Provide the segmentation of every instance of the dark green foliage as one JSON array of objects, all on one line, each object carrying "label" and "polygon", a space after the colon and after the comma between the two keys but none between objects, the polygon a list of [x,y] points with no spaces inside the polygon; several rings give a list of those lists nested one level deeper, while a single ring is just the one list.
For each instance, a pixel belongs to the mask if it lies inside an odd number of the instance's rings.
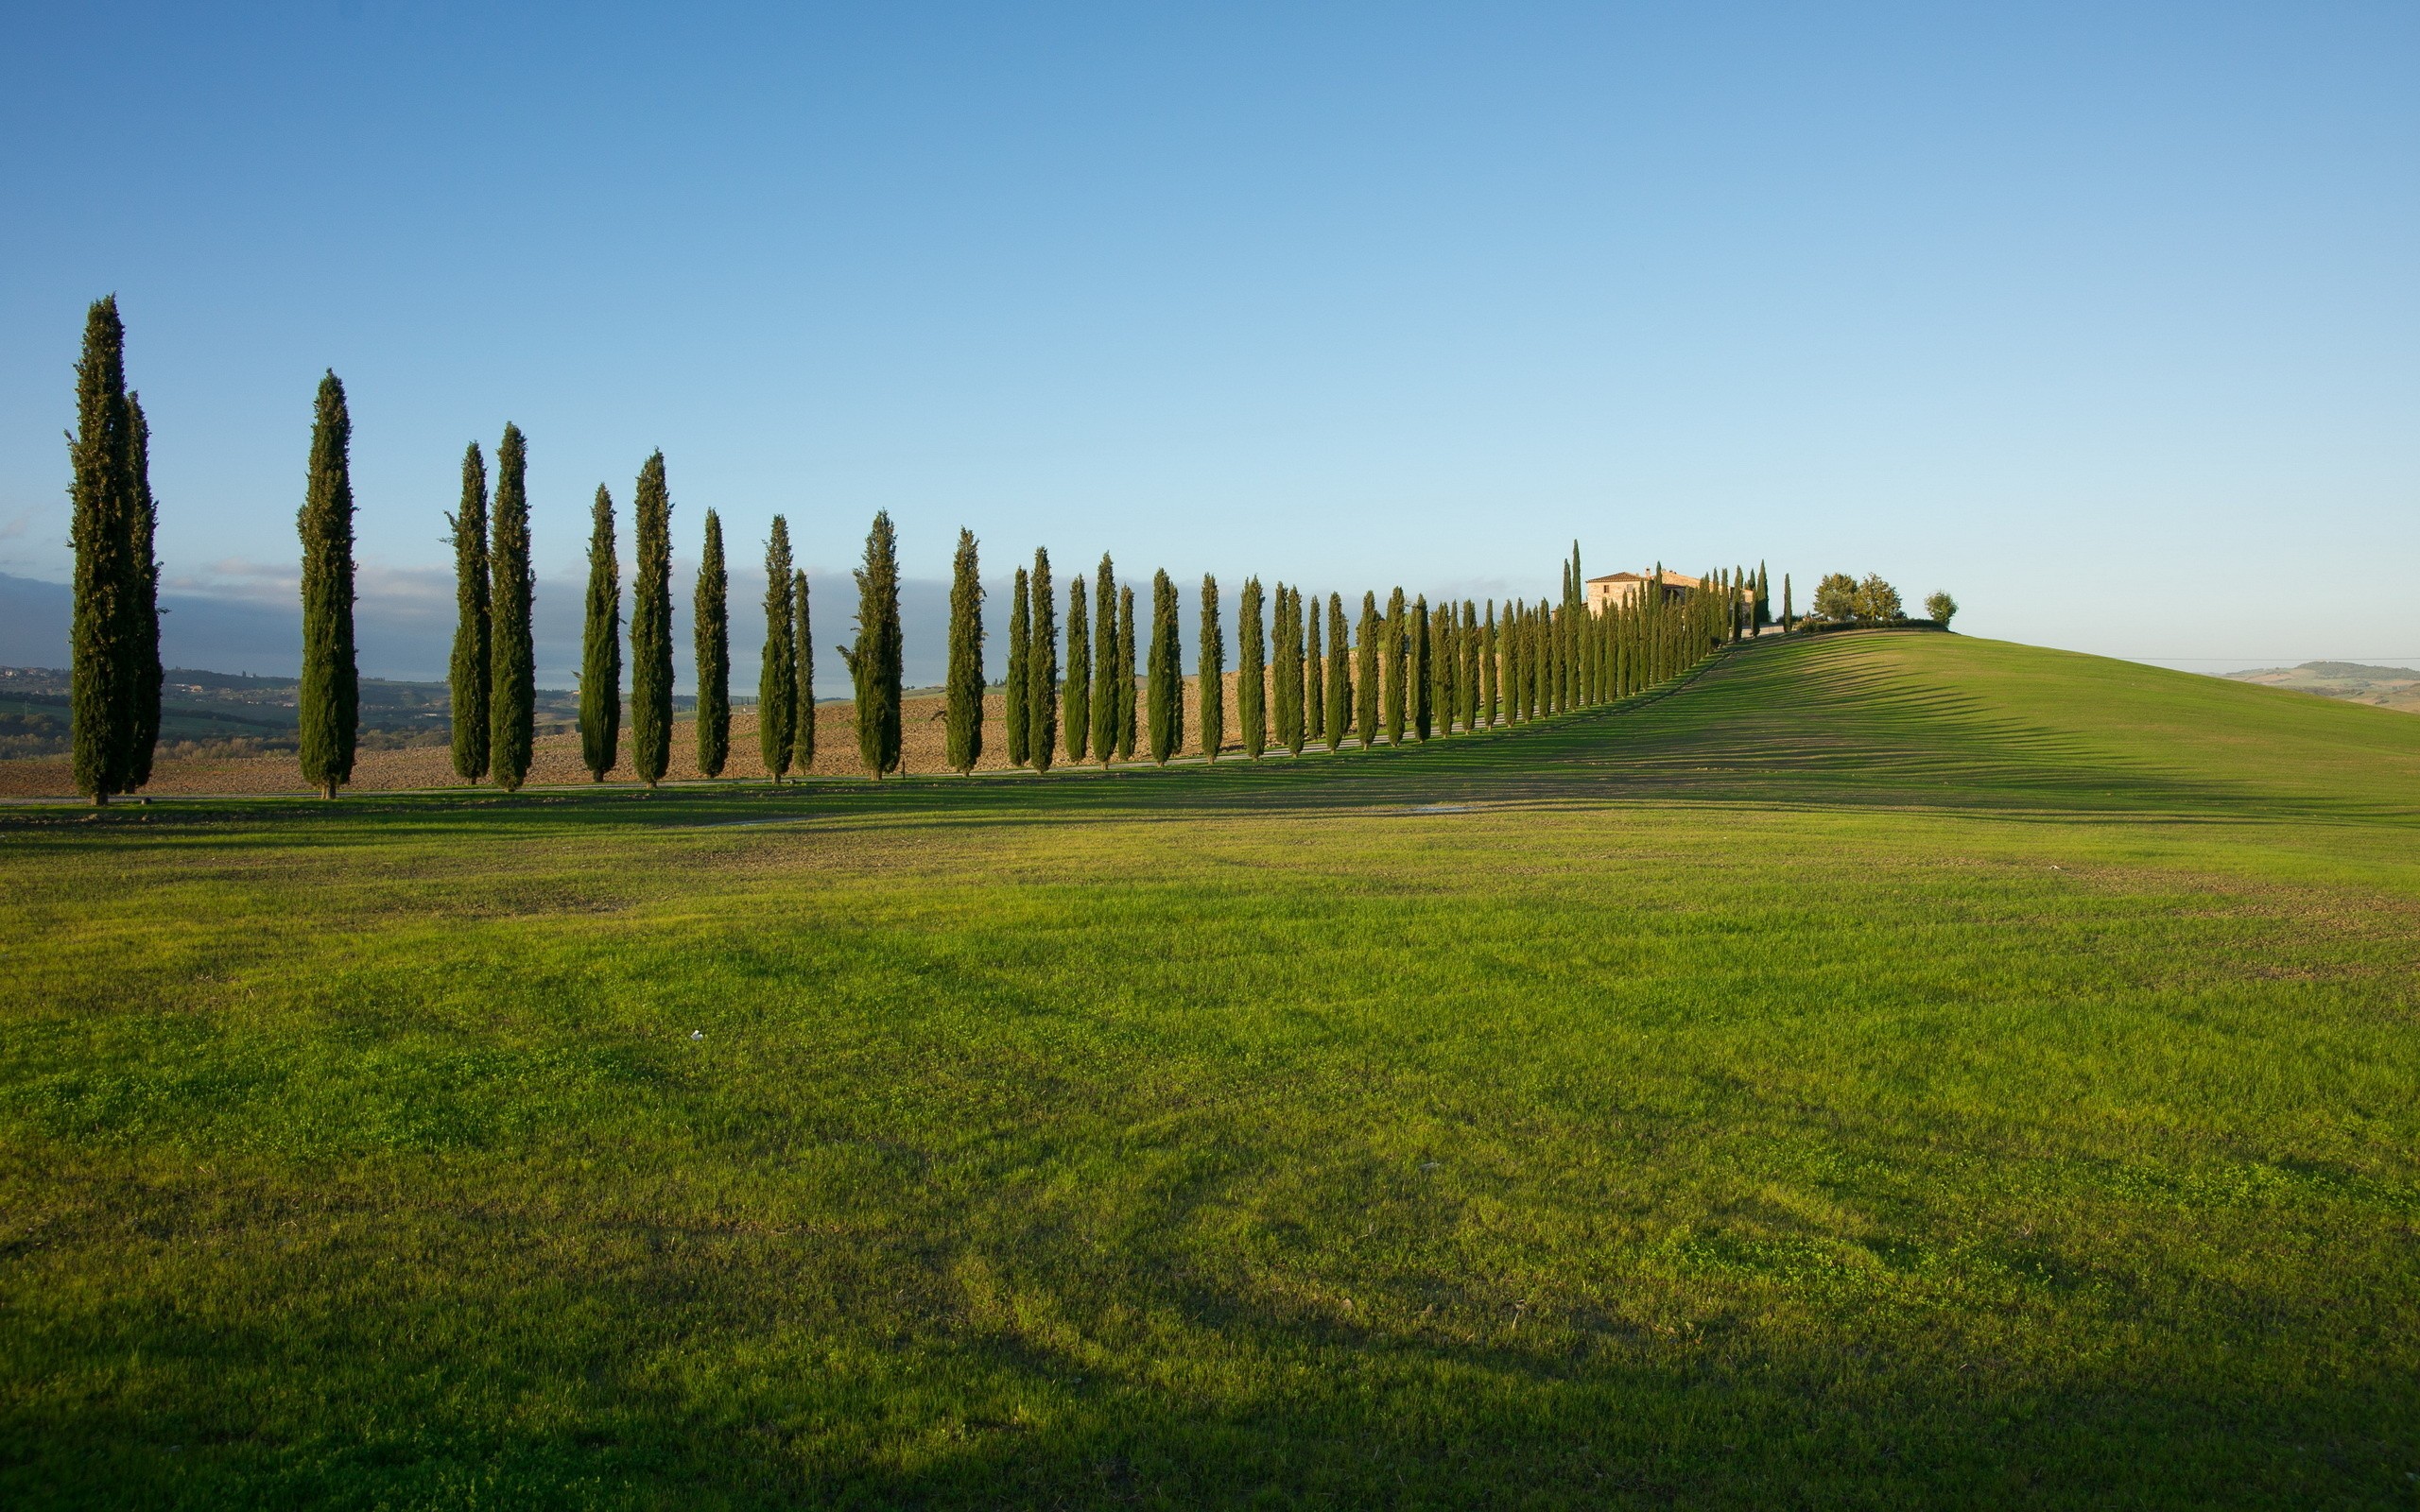
[{"label": "dark green foliage", "polygon": [[1027,714],[1028,723],[1028,758],[1038,772],[1046,773],[1054,763],[1058,742],[1060,712],[1058,634],[1056,619],[1056,593],[1046,550],[1037,548],[1033,569],[1030,638],[1027,657]]},{"label": "dark green foliage", "polygon": [[1179,640],[1179,610],[1177,592],[1164,569],[1155,572],[1153,584],[1151,637],[1147,666],[1147,692],[1146,705],[1150,752],[1154,763],[1164,766],[1184,742],[1183,679]]},{"label": "dark green foliage", "polygon": [[136,698],[133,646],[134,524],[127,465],[132,429],[124,380],[122,326],[112,295],[89,307],[82,354],[78,365],[78,426],[71,438],[71,541],[75,554],[73,619],[71,628],[71,713],[72,768],[77,790],[98,805],[130,788],[130,761]]},{"label": "dark green foliage", "polygon": [[1238,718],[1243,748],[1248,758],[1257,760],[1268,747],[1267,706],[1268,650],[1264,627],[1263,591],[1257,576],[1248,577],[1240,593],[1238,613],[1237,696]]},{"label": "dark green foliage", "polygon": [[1024,567],[1015,570],[1009,631],[1009,644],[1004,696],[1007,756],[1012,765],[1022,766],[1028,764],[1031,732],[1028,709],[1031,627],[1028,572]]},{"label": "dark green foliage", "polygon": [[1132,587],[1121,585],[1118,591],[1116,624],[1116,670],[1115,679],[1117,709],[1115,721],[1116,755],[1119,761],[1132,760],[1139,731],[1136,702],[1138,679],[1136,662],[1137,644]]},{"label": "dark green foliage", "polygon": [[899,768],[902,747],[901,710],[903,646],[899,610],[895,533],[886,511],[875,515],[866,542],[863,565],[855,573],[859,597],[856,643],[843,651],[855,688],[856,731],[861,764],[876,780]]},{"label": "dark green foliage", "polygon": [[765,558],[766,588],[764,610],[767,630],[761,656],[757,700],[759,752],[769,777],[777,784],[791,767],[791,747],[798,713],[795,631],[791,602],[792,549],[785,517],[777,513],[772,519]]},{"label": "dark green foliage", "polygon": [[728,759],[730,725],[728,606],[728,580],[722,535],[717,512],[709,507],[704,515],[704,539],[693,602],[693,641],[698,679],[696,716],[700,773],[708,779],[718,778]]},{"label": "dark green foliage", "polygon": [[1080,574],[1069,582],[1066,628],[1067,664],[1063,685],[1065,697],[1065,753],[1071,764],[1086,760],[1090,749],[1092,713],[1092,650],[1088,614],[1089,594],[1084,577]]},{"label": "dark green foliage", "polygon": [[358,686],[354,628],[354,574],[353,547],[354,504],[349,476],[350,421],[341,382],[330,371],[324,374],[318,393],[304,503],[297,516],[302,546],[302,652],[297,696],[299,755],[302,778],[329,799],[351,778],[358,729]]},{"label": "dark green foliage", "polygon": [[516,426],[508,422],[499,444],[490,553],[490,775],[506,792],[516,791],[525,780],[531,761],[535,705],[532,627],[533,583],[526,477],[526,442]]},{"label": "dark green foliage", "polygon": [[1384,718],[1390,745],[1400,747],[1404,742],[1410,704],[1406,679],[1410,668],[1412,631],[1407,617],[1407,603],[1401,587],[1392,589],[1381,627],[1379,648],[1384,670]]},{"label": "dark green foliage", "polygon": [[1298,592],[1280,582],[1277,586],[1273,617],[1270,677],[1275,744],[1299,756],[1303,739],[1303,673],[1302,630]]},{"label": "dark green foliage", "polygon": [[789,662],[794,679],[790,701],[795,712],[792,730],[791,767],[802,776],[810,775],[816,759],[818,731],[809,579],[803,570],[794,570],[791,576],[793,653]]},{"label": "dark green foliage", "polygon": [[129,499],[132,513],[129,564],[131,579],[129,652],[132,663],[133,707],[127,760],[127,786],[138,790],[148,782],[160,729],[164,669],[159,652],[158,568],[156,554],[156,503],[148,484],[148,427],[138,395],[130,392],[128,399],[129,433]]},{"label": "dark green foliage", "polygon": [[1338,750],[1353,730],[1355,696],[1351,665],[1352,651],[1340,594],[1330,593],[1327,607],[1327,629],[1328,646],[1325,696],[1325,735],[1330,750]]},{"label": "dark green foliage", "polygon": [[1786,573],[1784,586],[1782,626],[1786,631],[1792,627],[1793,613],[1789,575]]},{"label": "dark green foliage", "polygon": [[1495,726],[1498,674],[1498,652],[1495,605],[1492,597],[1485,606],[1484,617],[1478,627],[1477,648],[1477,728],[1491,729]]},{"label": "dark green foliage", "polygon": [[1225,730],[1224,668],[1225,659],[1216,579],[1212,575],[1203,575],[1199,620],[1198,681],[1200,747],[1205,759],[1215,763],[1223,746]]},{"label": "dark green foliage", "polygon": [[491,647],[492,644],[488,486],[484,455],[475,440],[467,446],[462,464],[461,494],[458,511],[448,517],[455,552],[458,614],[449,664],[452,758],[455,771],[464,782],[476,782],[487,777],[490,762]]},{"label": "dark green foliage", "polygon": [[640,779],[652,789],[667,771],[673,717],[672,610],[670,593],[670,502],[663,455],[659,449],[644,464],[637,482],[635,501],[636,566],[631,624],[631,716],[633,765]]},{"label": "dark green foliage", "polygon": [[1125,703],[1119,693],[1120,669],[1117,588],[1112,558],[1105,552],[1095,574],[1095,647],[1093,661],[1095,682],[1091,702],[1092,721],[1091,744],[1094,754],[1105,767],[1117,753],[1120,721],[1124,716]]},{"label": "dark green foliage", "polygon": [[1480,637],[1477,603],[1466,598],[1461,604],[1457,637],[1458,660],[1457,713],[1464,730],[1476,731],[1480,726],[1479,680],[1484,644]]},{"label": "dark green foliage", "polygon": [[1363,748],[1374,747],[1381,723],[1380,704],[1386,684],[1380,667],[1388,658],[1385,624],[1376,606],[1375,593],[1365,592],[1356,642],[1354,720]]},{"label": "dark green foliage", "polygon": [[1323,745],[1328,743],[1328,707],[1326,669],[1322,647],[1322,603],[1314,596],[1309,611],[1304,618],[1306,639],[1305,664],[1305,719],[1307,738]]},{"label": "dark green foliage", "polygon": [[599,484],[593,504],[591,539],[589,546],[579,719],[583,763],[595,781],[601,782],[617,763],[621,708],[620,693],[621,670],[619,573],[614,507],[608,489]]},{"label": "dark green foliage", "polygon": [[961,774],[970,773],[980,758],[983,742],[983,717],[987,685],[983,663],[984,627],[982,620],[983,591],[979,576],[978,543],[969,529],[961,528],[954,559],[949,609],[948,653],[945,676],[944,735],[946,766]]},{"label": "dark green foliage", "polygon": [[1411,610],[1413,634],[1409,682],[1410,694],[1416,701],[1409,722],[1416,738],[1426,743],[1450,703],[1440,697],[1439,675],[1449,642],[1442,619],[1443,610],[1432,615],[1424,593],[1415,600]]},{"label": "dark green foliage", "polygon": [[1754,582],[1754,623],[1755,627],[1760,630],[1772,623],[1769,578],[1765,562],[1760,561]]}]

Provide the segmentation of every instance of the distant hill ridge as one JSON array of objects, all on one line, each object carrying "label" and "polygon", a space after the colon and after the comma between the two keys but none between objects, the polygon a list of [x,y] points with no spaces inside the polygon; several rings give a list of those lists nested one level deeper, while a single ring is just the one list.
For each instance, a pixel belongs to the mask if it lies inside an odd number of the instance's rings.
[{"label": "distant hill ridge", "polygon": [[2314,661],[2290,668],[2253,669],[2224,675],[2231,679],[2420,713],[2420,670],[2334,661]]}]

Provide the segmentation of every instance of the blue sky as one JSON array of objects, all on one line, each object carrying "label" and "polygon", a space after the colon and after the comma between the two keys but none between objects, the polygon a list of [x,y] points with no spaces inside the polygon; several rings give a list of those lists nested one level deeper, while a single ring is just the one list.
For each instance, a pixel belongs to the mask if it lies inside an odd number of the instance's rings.
[{"label": "blue sky", "polygon": [[0,67],[0,575],[61,579],[70,372],[86,301],[114,289],[152,422],[164,566],[182,591],[287,602],[313,384],[332,365],[354,396],[367,666],[429,674],[377,627],[443,613],[444,528],[462,446],[516,421],[530,436],[542,593],[573,593],[595,485],[621,499],[648,450],[667,452],[683,558],[712,506],[746,559],[778,509],[820,570],[834,639],[845,570],[875,508],[893,512],[910,576],[942,576],[959,525],[975,528],[994,569],[1046,544],[1064,572],[1113,549],[1128,573],[1538,595],[1574,536],[1591,569],[1764,559],[1800,583],[1841,569],[1958,593],[1964,630],[2215,669],[2332,656],[2420,661],[2412,607],[2420,508],[2420,7],[2375,6],[1340,6],[520,9],[369,6],[27,9]]}]

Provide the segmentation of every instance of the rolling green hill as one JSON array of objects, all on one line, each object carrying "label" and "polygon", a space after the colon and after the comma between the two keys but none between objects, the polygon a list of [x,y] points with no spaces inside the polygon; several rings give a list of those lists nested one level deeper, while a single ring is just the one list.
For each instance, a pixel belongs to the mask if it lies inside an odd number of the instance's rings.
[{"label": "rolling green hill", "polygon": [[1151,772],[525,794],[0,813],[0,1500],[24,1506],[2409,1505],[2420,1462],[2420,1040],[2412,939],[2420,913],[2420,720],[2253,686],[1957,636],[1871,633],[1750,646],[1644,706],[1392,752]]}]

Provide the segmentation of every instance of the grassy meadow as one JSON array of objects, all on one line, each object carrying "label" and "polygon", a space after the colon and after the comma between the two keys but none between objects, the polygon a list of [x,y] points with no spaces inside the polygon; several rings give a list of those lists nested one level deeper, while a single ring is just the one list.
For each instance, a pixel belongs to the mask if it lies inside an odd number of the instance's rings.
[{"label": "grassy meadow", "polygon": [[1179,769],[605,792],[456,793],[0,811],[0,1499],[12,1507],[2380,1506],[2420,1503],[2420,718],[2305,696],[1961,636],[1858,633],[1748,647],[1652,704],[1405,750]]}]

